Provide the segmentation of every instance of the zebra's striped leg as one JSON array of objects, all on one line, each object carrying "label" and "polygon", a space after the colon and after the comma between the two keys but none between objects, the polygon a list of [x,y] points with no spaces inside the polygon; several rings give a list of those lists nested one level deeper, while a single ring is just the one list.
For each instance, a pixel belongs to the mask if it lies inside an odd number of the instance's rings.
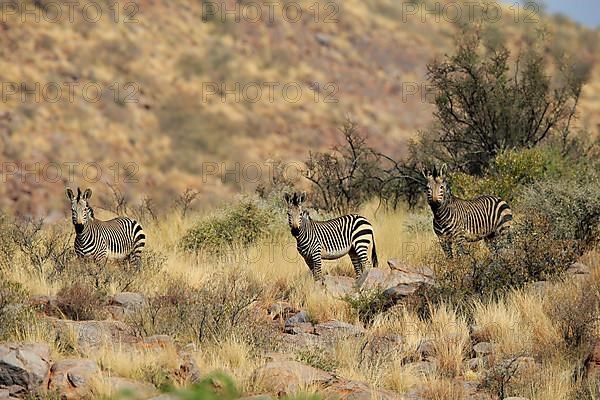
[{"label": "zebra's striped leg", "polygon": [[349,252],[349,256],[351,259],[357,278],[362,274],[362,266],[360,257],[358,253],[353,249],[352,248]]},{"label": "zebra's striped leg", "polygon": [[312,258],[312,270],[313,276],[316,281],[321,281],[323,280],[322,275],[322,262],[321,257],[322,256],[318,255]]},{"label": "zebra's striped leg", "polygon": [[452,243],[450,240],[446,239],[440,239],[440,244],[442,248],[442,249],[448,258],[452,259],[453,258],[452,247]]},{"label": "zebra's striped leg", "polygon": [[457,251],[458,255],[461,256],[465,255],[469,253],[466,248],[465,246],[467,241],[465,237],[461,235],[460,235],[455,238],[454,244],[455,243],[458,250]]}]

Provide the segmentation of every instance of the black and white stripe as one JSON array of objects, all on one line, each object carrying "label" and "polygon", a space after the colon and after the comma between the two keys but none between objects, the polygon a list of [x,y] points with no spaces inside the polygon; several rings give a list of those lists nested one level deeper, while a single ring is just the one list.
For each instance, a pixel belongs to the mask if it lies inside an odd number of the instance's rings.
[{"label": "black and white stripe", "polygon": [[[306,194],[295,194],[291,196],[286,193],[285,198],[288,205],[288,221],[292,234],[296,238],[298,251],[304,259],[311,270],[315,279],[319,280],[322,276],[322,260],[334,260],[349,254],[358,278],[364,271],[372,266],[377,267],[378,263],[375,245],[373,228],[370,222],[362,216],[353,214],[343,216],[326,221],[313,221],[306,210],[301,207]],[[372,244],[371,262],[368,256],[368,249]]]},{"label": "black and white stripe", "polygon": [[452,195],[446,179],[446,168],[445,163],[440,170],[434,169],[431,173],[423,171],[423,174],[427,180],[427,199],[433,213],[433,228],[440,241],[441,246],[448,257],[452,257],[452,243],[457,244],[462,251],[465,242],[473,242],[481,240],[485,240],[488,245],[492,247],[496,239],[508,232],[512,224],[512,212],[508,204],[499,198],[494,196],[485,195],[472,200],[463,200]]},{"label": "black and white stripe", "polygon": [[127,259],[139,266],[141,253],[145,245],[145,233],[139,223],[127,217],[118,217],[108,221],[101,221],[94,218],[93,209],[89,206],[88,201],[92,194],[91,189],[87,189],[82,193],[78,187],[76,197],[71,189],[67,187],[67,196],[71,200],[72,218],[76,233],[74,248],[78,256],[92,259],[98,262],[105,262],[110,259]]}]

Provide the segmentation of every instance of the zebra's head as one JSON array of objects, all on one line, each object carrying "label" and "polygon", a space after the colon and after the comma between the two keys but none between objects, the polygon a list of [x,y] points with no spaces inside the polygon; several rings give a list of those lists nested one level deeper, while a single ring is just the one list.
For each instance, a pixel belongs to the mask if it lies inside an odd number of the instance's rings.
[{"label": "zebra's head", "polygon": [[67,188],[66,191],[67,196],[71,202],[72,221],[77,231],[83,229],[83,227],[89,220],[93,218],[93,212],[91,208],[88,203],[89,198],[91,197],[92,193],[91,189],[87,189],[82,193],[78,186],[76,197],[71,188]]},{"label": "zebra's head", "polygon": [[435,167],[432,172],[423,168],[422,172],[427,181],[427,200],[430,205],[437,206],[444,204],[450,196],[450,189],[446,177],[447,165],[443,164],[439,170]]},{"label": "zebra's head", "polygon": [[308,219],[308,212],[304,210],[302,204],[306,197],[306,192],[300,193],[295,193],[291,195],[287,193],[284,194],[284,198],[288,206],[288,222],[291,229],[292,235],[297,236],[300,232],[300,228],[304,221],[304,220]]}]

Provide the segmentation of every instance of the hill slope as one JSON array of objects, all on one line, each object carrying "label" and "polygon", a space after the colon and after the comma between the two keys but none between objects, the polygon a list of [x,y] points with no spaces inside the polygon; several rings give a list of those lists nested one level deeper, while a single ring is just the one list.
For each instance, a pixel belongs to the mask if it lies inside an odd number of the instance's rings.
[{"label": "hill slope", "polygon": [[[18,11],[3,14],[0,67],[3,84],[3,100],[0,106],[0,130],[4,183],[0,189],[0,206],[23,214],[61,218],[64,214],[64,185],[92,186],[103,203],[108,197],[104,182],[115,182],[132,202],[148,195],[160,205],[169,204],[186,186],[200,189],[204,205],[253,187],[258,180],[250,168],[260,168],[263,180],[268,174],[268,159],[303,160],[309,150],[326,149],[335,142],[336,127],[347,112],[364,126],[373,145],[397,157],[404,153],[406,141],[430,123],[432,108],[421,95],[410,92],[423,87],[426,62],[451,50],[459,25],[443,1],[438,15],[424,12],[437,4],[424,2],[412,9],[410,2],[383,0],[325,2],[303,1],[274,6],[271,18],[266,4],[259,19],[248,2],[217,2],[217,11],[207,2],[145,0],[122,2],[116,8],[103,1],[102,16],[96,17],[84,1],[69,14],[65,3],[62,17],[53,20],[50,2],[25,0]],[[595,66],[580,108],[580,125],[595,134],[598,124],[600,68],[596,67],[598,34],[563,19],[540,18],[506,9],[491,29],[505,33],[516,51],[528,36],[545,25],[552,34],[547,52],[577,54],[577,59]],[[223,9],[238,10],[239,22]]]}]

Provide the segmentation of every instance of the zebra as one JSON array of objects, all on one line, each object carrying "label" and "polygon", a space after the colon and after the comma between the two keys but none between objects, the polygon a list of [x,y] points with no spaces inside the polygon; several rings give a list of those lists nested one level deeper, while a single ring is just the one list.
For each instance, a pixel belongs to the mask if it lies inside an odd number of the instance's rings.
[{"label": "zebra", "polygon": [[484,240],[490,249],[495,250],[495,240],[508,233],[512,225],[512,211],[508,204],[498,197],[487,195],[481,196],[471,200],[464,200],[453,196],[446,178],[447,165],[443,164],[439,170],[435,166],[431,173],[423,169],[422,173],[427,181],[427,201],[433,213],[433,229],[439,240],[442,248],[448,258],[453,258],[452,247],[453,242],[459,246],[459,253],[464,251],[464,243]]},{"label": "zebra", "polygon": [[[288,206],[288,221],[292,235],[296,238],[298,251],[305,261],[312,273],[315,280],[322,280],[322,259],[331,260],[340,258],[348,254],[351,260],[358,279],[367,268],[378,266],[373,227],[367,219],[359,215],[351,214],[325,221],[314,221],[302,205],[306,197],[306,192],[301,194],[295,193],[291,195],[285,193],[284,198]],[[372,243],[371,262],[368,257],[368,248]]]},{"label": "zebra", "polygon": [[104,263],[111,259],[122,260],[127,259],[139,268],[141,264],[141,253],[145,245],[145,234],[140,224],[134,220],[126,217],[119,217],[106,221],[102,221],[95,219],[93,210],[89,203],[92,192],[89,188],[82,193],[78,186],[76,196],[70,188],[66,189],[67,198],[71,201],[72,220],[76,233],[74,245],[75,252],[79,257],[97,262]]}]

